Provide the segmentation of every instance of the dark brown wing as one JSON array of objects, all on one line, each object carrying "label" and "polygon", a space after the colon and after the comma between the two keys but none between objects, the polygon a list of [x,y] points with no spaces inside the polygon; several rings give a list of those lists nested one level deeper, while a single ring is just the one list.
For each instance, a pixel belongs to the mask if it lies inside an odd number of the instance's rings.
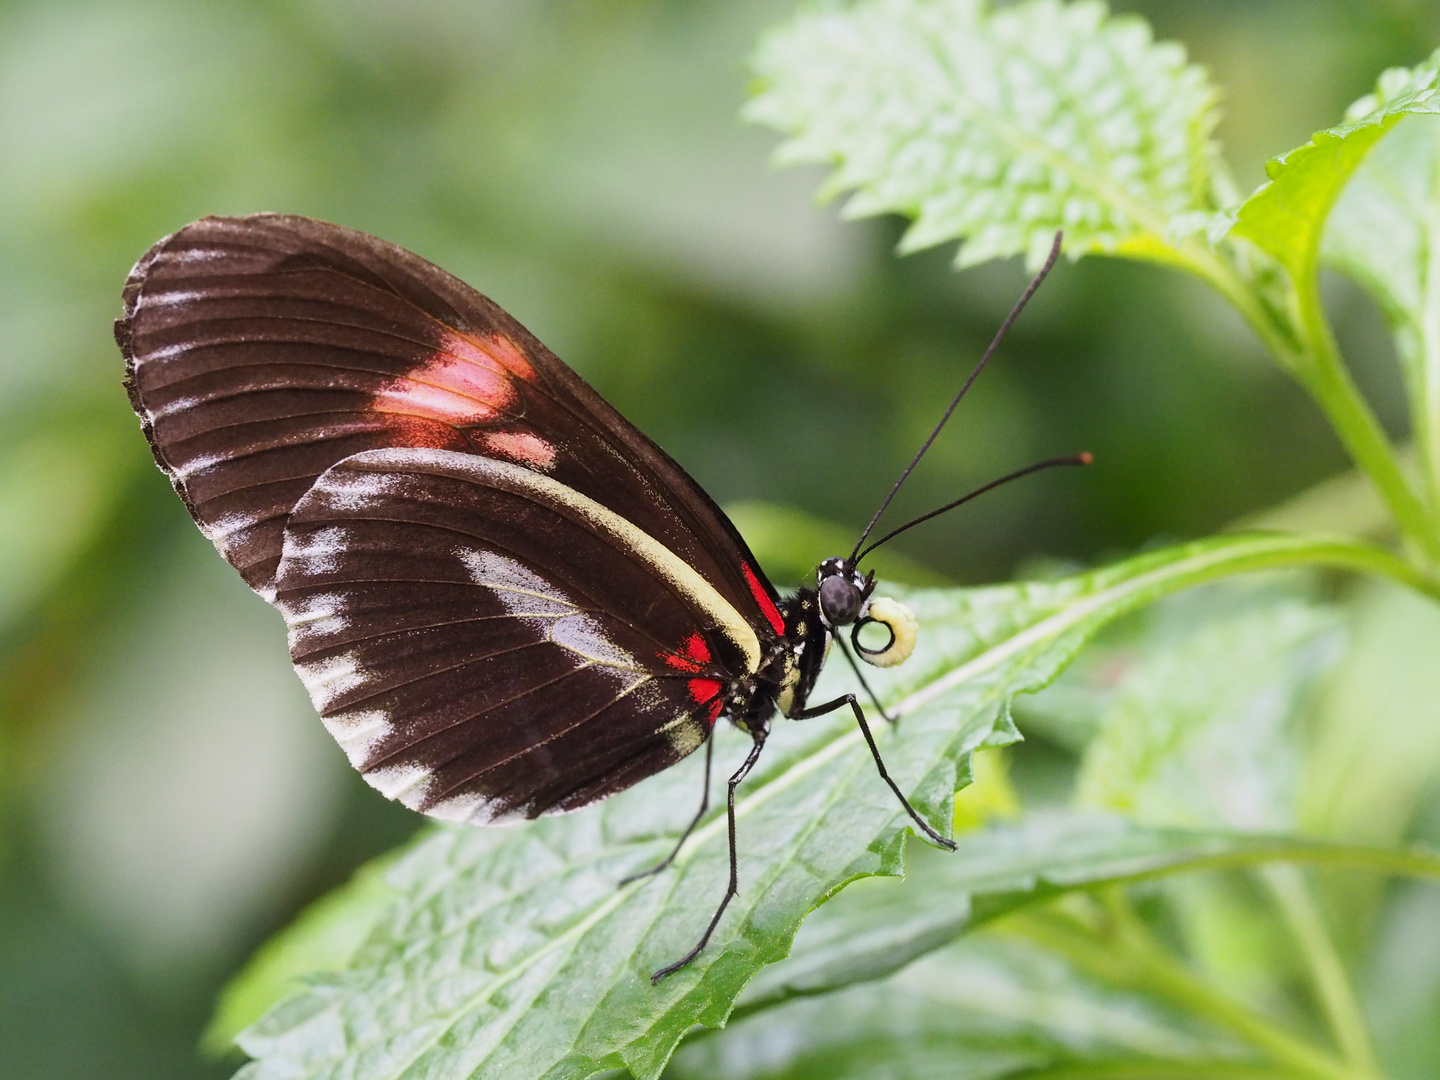
[{"label": "dark brown wing", "polygon": [[[435,816],[478,823],[573,809],[623,789],[673,763],[702,743],[722,709],[725,689],[759,663],[759,643],[743,617],[707,582],[651,537],[586,496],[540,473],[506,462],[450,451],[406,448],[369,451],[348,458],[322,475],[292,511],[278,570],[275,603],[289,623],[291,656],[325,722],[362,774],[384,794]],[[724,664],[726,654],[747,657],[739,670]]]},{"label": "dark brown wing", "polygon": [[255,590],[272,596],[288,514],[325,469],[354,453],[385,447],[429,447],[504,459],[552,477],[625,517],[688,562],[752,623],[782,632],[773,592],[729,520],[687,474],[502,309],[454,277],[409,252],[359,232],[300,217],[259,215],[199,220],[153,246],[131,272],[115,334],[127,361],[127,386],[157,459],[202,529]]}]

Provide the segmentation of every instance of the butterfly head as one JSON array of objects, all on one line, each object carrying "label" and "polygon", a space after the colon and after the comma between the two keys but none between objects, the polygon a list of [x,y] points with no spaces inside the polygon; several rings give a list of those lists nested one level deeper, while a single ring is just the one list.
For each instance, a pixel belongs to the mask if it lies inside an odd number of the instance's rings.
[{"label": "butterfly head", "polygon": [[[851,626],[851,640],[859,656],[874,666],[891,667],[902,663],[910,656],[915,644],[918,626],[915,616],[906,606],[890,598],[872,596],[875,584],[873,572],[863,576],[851,560],[835,556],[822,562],[817,570],[817,589],[821,621],[833,633],[846,626]],[[888,632],[889,638],[880,648],[872,648],[861,642],[861,632],[870,625],[878,625]]]}]

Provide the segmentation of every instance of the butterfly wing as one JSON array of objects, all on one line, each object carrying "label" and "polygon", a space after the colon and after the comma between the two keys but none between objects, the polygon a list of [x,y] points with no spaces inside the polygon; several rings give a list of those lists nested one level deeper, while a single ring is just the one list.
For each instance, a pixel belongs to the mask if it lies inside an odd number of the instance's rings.
[{"label": "butterfly wing", "polygon": [[136,265],[127,284],[115,335],[127,360],[127,387],[155,455],[201,528],[254,589],[271,598],[290,513],[326,469],[353,454],[385,447],[431,448],[498,458],[550,477],[624,517],[696,569],[748,620],[778,636],[784,631],[773,593],[732,524],[690,476],[500,307],[419,256],[359,232],[300,217],[203,218],[156,244]]},{"label": "butterfly wing", "polygon": [[[292,510],[277,575],[275,602],[289,624],[292,658],[326,724],[367,779],[385,794],[436,817],[483,822],[574,809],[663,769],[701,744],[721,711],[725,685],[760,662],[759,642],[746,621],[701,575],[635,525],[564,484],[512,463],[451,451],[407,448],[361,452],[327,470]],[[744,656],[745,670],[737,672],[720,659],[729,653]]]}]

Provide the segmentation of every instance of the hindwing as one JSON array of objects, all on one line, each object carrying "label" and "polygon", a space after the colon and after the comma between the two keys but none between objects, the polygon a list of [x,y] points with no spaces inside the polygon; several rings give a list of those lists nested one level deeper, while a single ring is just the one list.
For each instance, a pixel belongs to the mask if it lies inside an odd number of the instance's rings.
[{"label": "hindwing", "polygon": [[482,822],[574,809],[629,786],[675,762],[702,743],[723,707],[725,691],[760,663],[760,645],[750,625],[709,582],[643,530],[565,484],[512,463],[451,451],[409,448],[369,451],[348,457],[320,476],[291,512],[276,576],[275,603],[288,621],[292,658],[326,724],[367,779],[385,794],[437,817]]}]

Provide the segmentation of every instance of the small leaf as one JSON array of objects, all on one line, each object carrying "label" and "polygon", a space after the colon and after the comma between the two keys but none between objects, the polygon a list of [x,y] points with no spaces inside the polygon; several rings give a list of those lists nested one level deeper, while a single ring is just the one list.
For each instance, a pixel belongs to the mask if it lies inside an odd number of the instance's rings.
[{"label": "small leaf", "polygon": [[1397,126],[1360,165],[1334,207],[1324,238],[1323,253],[1326,261],[1348,272],[1369,288],[1396,330],[1412,339],[1405,342],[1404,360],[1419,360],[1418,336],[1428,305],[1435,301],[1427,296],[1431,256],[1440,238],[1440,120],[1417,117]]},{"label": "small leaf", "polygon": [[1219,167],[1210,138],[1216,121],[1215,94],[1202,70],[1188,63],[1180,46],[1154,43],[1147,24],[1135,17],[1110,18],[1103,3],[1032,0],[993,11],[983,0],[870,0],[852,7],[814,9],[765,37],[754,61],[761,87],[744,114],[791,136],[776,154],[780,162],[835,164],[823,193],[854,192],[844,211],[851,218],[894,212],[916,219],[900,246],[908,252],[963,237],[959,266],[1024,253],[1033,266],[1043,261],[1056,231],[1063,228],[1071,255],[1095,251],[1155,259],[1174,258],[1176,244],[1204,229],[1217,207],[1211,190]]},{"label": "small leaf", "polygon": [[[652,988],[649,973],[679,956],[696,940],[724,886],[727,870],[724,817],[712,814],[667,873],[620,888],[616,882],[662,856],[698,801],[699,754],[628,792],[582,812],[510,829],[442,828],[399,860],[387,879],[399,897],[350,966],[279,1005],[237,1039],[257,1059],[241,1074],[248,1080],[343,1076],[351,1079],[577,1076],[623,1065],[642,1080],[654,1077],[691,1026],[723,1024],[743,986],[767,964],[784,957],[805,915],[858,876],[900,874],[908,820],[880,779],[849,714],[777,725],[759,765],[737,797],[741,892],[697,962]],[[920,643],[907,665],[872,676],[874,688],[902,719],[898,729],[876,731],[891,773],[922,814],[938,825],[951,819],[953,791],[966,781],[973,750],[1015,740],[1007,708],[1012,695],[1039,689],[1108,620],[1171,591],[1225,574],[1306,560],[1364,565],[1375,555],[1355,545],[1280,535],[1232,535],[1143,555],[1109,568],[1053,582],[905,594],[921,621]],[[728,729],[717,736],[721,774],[735,766],[748,741]],[[849,687],[845,665],[831,664],[817,701]]]},{"label": "small leaf", "polygon": [[1327,262],[1350,274],[1373,294],[1390,325],[1408,386],[1412,429],[1432,501],[1440,500],[1440,266],[1436,262],[1440,246],[1440,117],[1415,116],[1398,125],[1363,162],[1337,203],[1326,231],[1322,253]]},{"label": "small leaf", "polygon": [[1347,122],[1316,134],[1307,144],[1271,160],[1266,167],[1269,180],[1238,209],[1233,234],[1250,240],[1277,258],[1297,281],[1315,272],[1322,233],[1328,216],[1350,178],[1372,147],[1404,116],[1415,113],[1440,113],[1440,51],[1414,70],[1393,69],[1383,74],[1376,92],[1356,102],[1347,113]]}]

